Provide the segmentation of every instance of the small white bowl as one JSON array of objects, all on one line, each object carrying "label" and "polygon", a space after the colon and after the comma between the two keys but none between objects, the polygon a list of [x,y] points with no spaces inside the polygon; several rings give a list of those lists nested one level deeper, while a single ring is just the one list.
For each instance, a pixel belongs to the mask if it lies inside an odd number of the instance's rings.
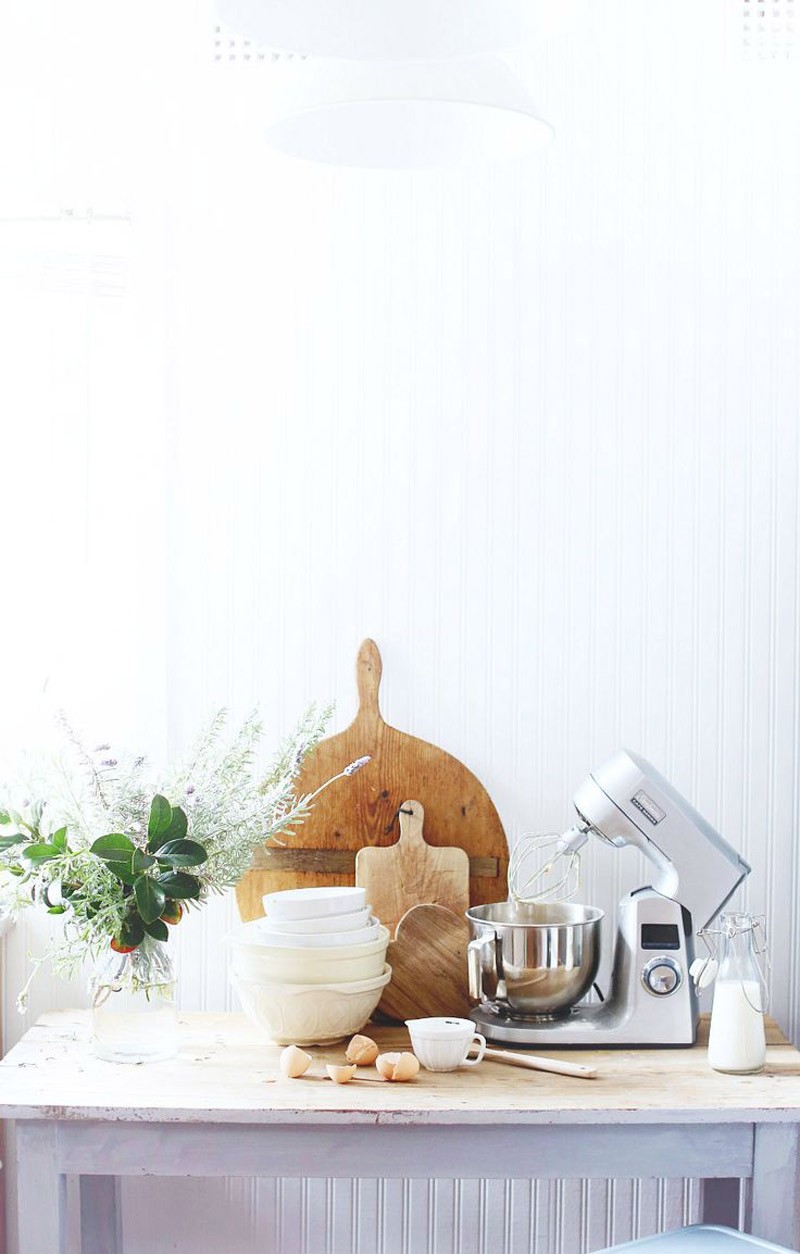
[{"label": "small white bowl", "polygon": [[349,913],[353,911],[363,909],[366,905],[366,891],[361,887],[315,887],[303,889],[291,889],[264,895],[262,902],[265,913],[275,919],[293,920],[308,919],[323,916]]},{"label": "small white bowl", "polygon": [[[370,943],[380,936],[380,923],[373,918],[367,926],[362,926],[350,931],[316,933],[312,931],[288,934],[274,931],[265,926],[265,920],[258,920],[260,926],[259,930],[264,944],[272,947],[295,948],[313,948],[342,947]],[[347,916],[332,916],[333,920]]]},{"label": "small white bowl", "polygon": [[275,918],[273,914],[259,920],[260,928],[271,935],[277,934],[290,935],[329,932],[338,932],[351,931],[367,925],[371,920],[371,908],[368,904],[362,909],[339,915],[322,916],[306,919],[292,920]]},{"label": "small white bowl", "polygon": [[233,976],[232,981],[245,1013],[252,1023],[277,1044],[330,1045],[361,1030],[368,1021],[379,1003],[383,989],[391,979],[391,966],[385,965],[380,976],[367,981],[313,986],[263,982]]}]

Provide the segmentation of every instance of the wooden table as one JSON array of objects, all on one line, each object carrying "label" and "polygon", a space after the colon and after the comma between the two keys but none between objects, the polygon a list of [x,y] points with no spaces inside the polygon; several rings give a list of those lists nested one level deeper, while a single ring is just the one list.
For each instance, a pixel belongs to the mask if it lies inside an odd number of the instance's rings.
[{"label": "wooden table", "polygon": [[[80,1175],[83,1254],[122,1254],[116,1191],[119,1177],[148,1175],[364,1178],[589,1178],[696,1177],[718,1182],[707,1187],[707,1217],[716,1219],[725,1180],[748,1180],[745,1214],[749,1231],[792,1248],[800,1247],[800,1219],[796,1197],[800,1137],[800,1055],[771,1024],[766,1070],[753,1077],[722,1076],[709,1070],[702,1045],[690,1050],[568,1052],[574,1061],[594,1061],[601,1073],[596,1081],[573,1080],[485,1062],[476,1070],[442,1074],[423,1073],[410,1085],[366,1081],[340,1087],[323,1078],[325,1061],[342,1060],[342,1049],[315,1050],[318,1075],[289,1081],[277,1072],[278,1047],[263,1042],[241,1015],[189,1015],[183,1020],[180,1056],[171,1062],[133,1067],[104,1063],[90,1055],[86,1013],[64,1011],[42,1018],[0,1064],[0,1116],[17,1120],[18,1188],[20,1254],[61,1254],[65,1238],[65,1177]],[[377,1028],[372,1032],[383,1048],[406,1046],[406,1030]]]}]

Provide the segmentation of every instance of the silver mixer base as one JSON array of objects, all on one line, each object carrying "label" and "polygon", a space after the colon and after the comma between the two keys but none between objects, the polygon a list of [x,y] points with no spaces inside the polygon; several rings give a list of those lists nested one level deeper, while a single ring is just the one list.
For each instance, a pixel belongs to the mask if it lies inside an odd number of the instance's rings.
[{"label": "silver mixer base", "polygon": [[582,1006],[561,1019],[536,1021],[510,1017],[484,1006],[476,1007],[470,1015],[478,1030],[489,1040],[519,1047],[556,1049],[566,1047],[590,1049],[615,1047],[691,1047],[696,1041],[696,1024],[694,1020],[677,1021],[670,1018],[649,1022],[638,1021],[622,1010],[607,1004]]}]

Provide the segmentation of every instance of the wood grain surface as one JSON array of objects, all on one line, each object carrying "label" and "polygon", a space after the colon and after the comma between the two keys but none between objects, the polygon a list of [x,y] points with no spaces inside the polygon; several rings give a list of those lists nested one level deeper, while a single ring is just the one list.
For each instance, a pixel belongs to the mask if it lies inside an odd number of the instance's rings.
[{"label": "wood grain surface", "polygon": [[349,780],[340,781],[319,798],[307,821],[290,837],[290,847],[258,851],[252,868],[236,887],[239,914],[245,921],[263,915],[261,896],[266,892],[305,886],[354,884],[354,854],[364,846],[389,846],[399,839],[398,810],[406,797],[418,798],[425,808],[427,842],[435,846],[458,846],[470,857],[470,900],[472,904],[505,900],[507,893],[508,848],[498,813],[486,790],[468,768],[444,750],[389,726],[381,715],[378,696],[383,663],[375,641],[365,640],[359,649],[356,668],[359,706],[355,719],[346,730],[321,742],[309,757],[298,780],[298,791],[308,794],[355,759],[368,754],[372,761]]},{"label": "wood grain surface", "polygon": [[400,838],[395,844],[385,848],[366,847],[357,852],[355,867],[356,884],[366,890],[366,898],[373,912],[394,936],[399,922],[413,907],[423,904],[437,904],[461,917],[469,907],[469,859],[464,850],[454,847],[436,847],[427,843],[424,836],[424,808],[418,800],[408,800],[401,804],[399,815]]},{"label": "wood grain surface", "polygon": [[[136,1086],[120,1085],[119,1068],[93,1057],[89,1044],[91,1013],[75,1010],[46,1014],[0,1062],[0,1115],[4,1118],[116,1120],[143,1122],[285,1123],[288,1112],[293,1124],[331,1122],[396,1123],[531,1124],[585,1123],[690,1122],[797,1122],[800,1117],[800,1054],[769,1020],[766,1066],[760,1074],[745,1076],[722,1075],[709,1068],[704,1044],[687,1049],[639,1049],[545,1052],[598,1066],[597,1081],[578,1085],[573,1078],[535,1073],[491,1063],[450,1073],[422,1073],[410,1084],[375,1083],[339,1086],[325,1078],[325,1063],[344,1061],[344,1045],[310,1048],[314,1073],[301,1080],[283,1079],[277,1066],[281,1047],[268,1041],[241,1014],[181,1014],[178,1057],[161,1063],[136,1068]],[[366,1030],[384,1051],[410,1048],[407,1028],[374,1026]]]},{"label": "wood grain surface", "polygon": [[448,1015],[466,1018],[471,1008],[467,980],[466,949],[470,937],[469,926],[462,914],[456,914],[440,905],[419,905],[408,911],[400,921],[395,939],[389,945],[387,960],[392,967],[392,980],[384,991],[378,1010],[388,1018],[401,1021],[410,1018]]}]

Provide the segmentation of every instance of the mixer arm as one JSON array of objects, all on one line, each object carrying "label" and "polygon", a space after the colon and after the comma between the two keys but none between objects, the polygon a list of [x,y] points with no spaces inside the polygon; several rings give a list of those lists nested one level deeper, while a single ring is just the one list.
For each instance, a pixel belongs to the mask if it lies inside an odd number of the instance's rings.
[{"label": "mixer arm", "polygon": [[675,865],[651,839],[631,825],[624,835],[619,835],[612,841],[596,828],[593,829],[602,839],[617,846],[628,846],[638,848],[656,868],[658,872],[650,886],[657,892],[666,897],[677,899],[679,884],[679,875]]},{"label": "mixer arm", "polygon": [[604,796],[591,779],[576,792],[574,803],[583,825],[602,841],[617,848],[628,846],[638,848],[658,871],[651,886],[654,890],[667,897],[677,899],[679,876],[676,866],[657,845]]}]

